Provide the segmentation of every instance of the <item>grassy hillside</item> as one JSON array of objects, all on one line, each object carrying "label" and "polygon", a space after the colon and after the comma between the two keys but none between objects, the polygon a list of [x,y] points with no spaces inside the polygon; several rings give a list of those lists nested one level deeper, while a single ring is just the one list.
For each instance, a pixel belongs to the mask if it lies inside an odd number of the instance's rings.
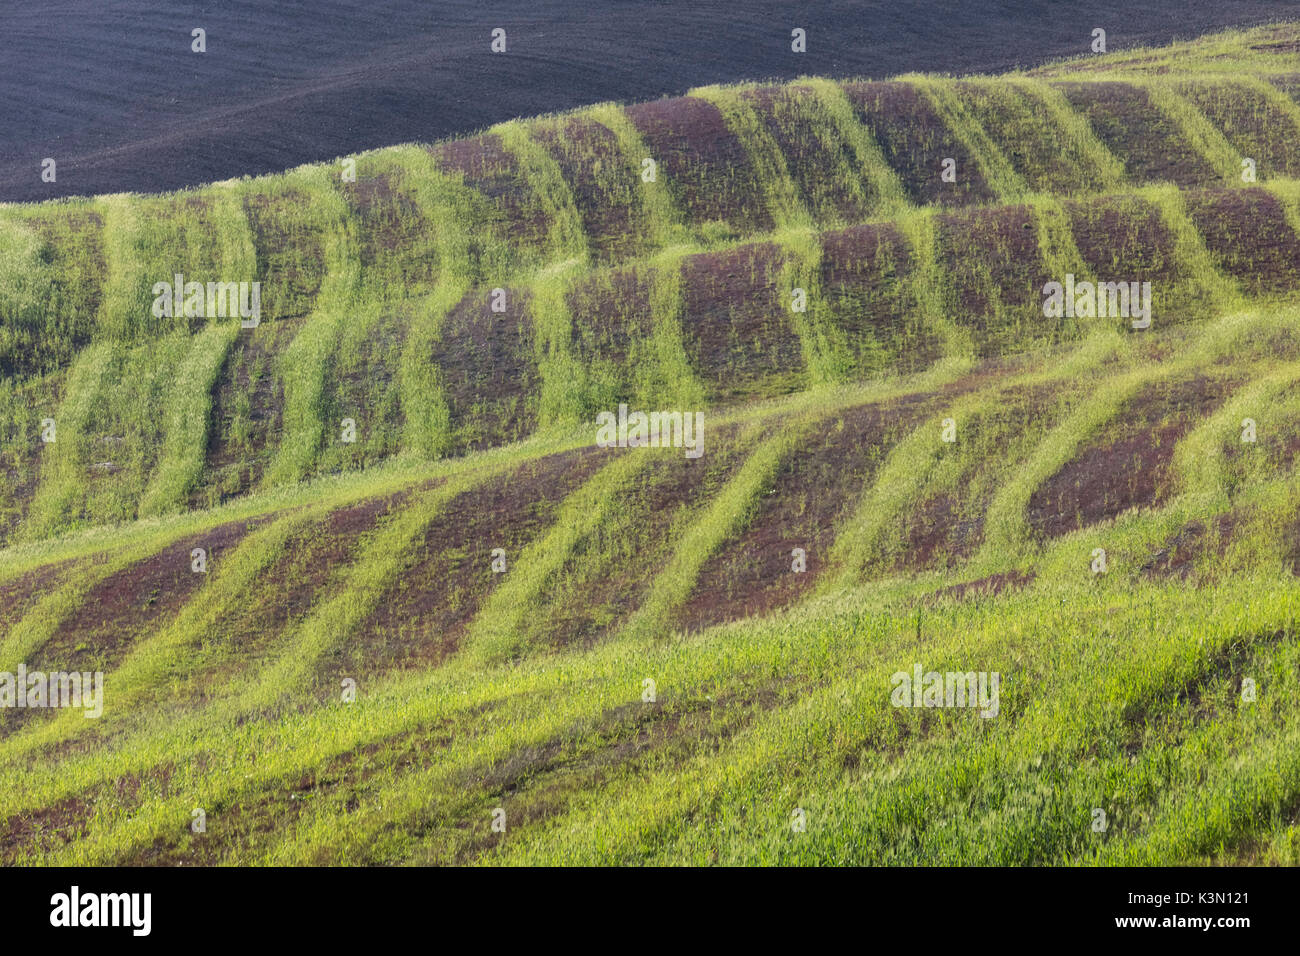
[{"label": "grassy hillside", "polygon": [[[686,97],[507,123],[465,140],[397,148],[175,194],[0,207],[0,671],[104,671],[104,712],[0,708],[0,858],[9,863],[1295,863],[1300,857],[1300,640],[1300,472],[1300,27],[1281,25],[996,77],[922,77],[699,89]],[[705,450],[596,448],[595,415],[619,407],[703,412]],[[153,314],[154,283],[261,281],[261,323]],[[1000,674],[998,714],[891,704],[893,674],[926,671]],[[1152,325],[1139,331],[1127,317],[1045,317],[1043,284],[1150,281]]]}]

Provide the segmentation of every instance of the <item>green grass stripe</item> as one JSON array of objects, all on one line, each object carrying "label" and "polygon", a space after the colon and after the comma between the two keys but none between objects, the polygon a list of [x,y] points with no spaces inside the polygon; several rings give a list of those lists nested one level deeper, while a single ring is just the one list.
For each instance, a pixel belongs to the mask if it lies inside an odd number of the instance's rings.
[{"label": "green grass stripe", "polygon": [[345,324],[354,317],[361,270],[349,208],[335,189],[331,174],[323,167],[302,171],[302,186],[313,198],[313,210],[322,229],[326,274],[312,312],[281,358],[280,374],[284,382],[283,431],[279,447],[263,478],[263,488],[297,482],[308,474],[322,445],[339,423],[324,421],[325,381]]},{"label": "green grass stripe", "polygon": [[1263,187],[1271,192],[1281,203],[1286,221],[1299,238],[1300,236],[1300,182],[1288,179],[1270,179],[1260,183]]},{"label": "green grass stripe", "polygon": [[1135,81],[1135,85],[1145,90],[1153,106],[1172,122],[1191,146],[1223,179],[1225,186],[1241,185],[1242,158],[1215,125],[1211,123],[1197,106],[1176,91],[1172,83],[1163,78],[1148,78],[1142,81]]},{"label": "green grass stripe", "polygon": [[[171,689],[173,697],[184,697],[179,690],[216,659],[232,658],[238,648],[226,643],[209,646],[206,639],[217,630],[223,618],[236,608],[257,600],[258,578],[284,554],[288,540],[329,511],[319,506],[292,513],[248,534],[233,551],[209,569],[210,579],[181,609],[177,616],[144,640],[134,644],[124,659],[105,679],[105,707],[103,717],[89,725],[79,712],[67,711],[4,740],[4,759],[13,760],[81,732],[99,734],[147,721],[146,707],[150,695],[162,688]],[[137,548],[128,558],[117,561],[110,572],[150,556]]]},{"label": "green grass stripe", "polygon": [[938,238],[935,209],[921,209],[899,218],[895,224],[911,249],[912,267],[906,280],[908,287],[907,297],[922,320],[922,327],[936,335],[942,345],[943,357],[948,364],[959,367],[973,364],[976,352],[972,329],[961,326],[949,317],[944,306],[944,290],[947,280],[937,258]]},{"label": "green grass stripe", "polygon": [[926,97],[951,133],[975,160],[989,187],[1001,202],[1007,203],[1019,201],[1027,192],[1027,185],[999,148],[965,107],[948,82],[931,77],[914,75],[902,78]]},{"label": "green grass stripe", "polygon": [[638,400],[649,407],[665,407],[685,409],[700,409],[706,406],[707,388],[696,371],[686,350],[683,326],[684,294],[682,275],[682,261],[686,253],[682,247],[676,247],[660,254],[641,267],[650,271],[650,312],[653,323],[653,333],[649,351],[654,360],[638,364],[635,371]]},{"label": "green grass stripe", "polygon": [[527,184],[537,195],[550,220],[549,242],[550,248],[549,255],[552,262],[574,260],[583,264],[589,262],[589,243],[569,185],[565,180],[558,164],[545,149],[534,141],[528,125],[516,120],[493,127],[491,132],[500,137],[503,147],[517,159]]},{"label": "green grass stripe", "polygon": [[448,451],[451,444],[451,428],[450,411],[438,366],[432,359],[434,348],[439,339],[446,316],[468,291],[468,286],[448,281],[439,283],[434,292],[422,300],[412,309],[398,373],[404,422],[401,443],[403,449],[425,459],[439,458]]},{"label": "green grass stripe", "polygon": [[[821,283],[822,248],[819,234],[810,229],[780,233],[779,238],[786,257],[777,284],[782,307],[790,311],[790,320],[800,340],[803,359],[811,385],[816,386],[847,381],[853,376],[855,363],[846,336],[830,319],[831,307],[825,298]],[[793,294],[795,289],[803,289],[806,300],[806,311],[793,312]]]},{"label": "green grass stripe", "polygon": [[692,243],[690,228],[686,225],[681,211],[676,205],[665,179],[658,176],[655,182],[647,183],[640,178],[643,160],[655,158],[636,128],[618,104],[602,103],[586,109],[583,115],[608,129],[614,134],[620,152],[636,177],[649,228],[646,244],[648,248],[661,250]]},{"label": "green grass stripe", "polygon": [[529,544],[513,563],[504,583],[496,588],[478,611],[462,644],[460,653],[476,662],[493,663],[518,657],[525,651],[523,631],[526,619],[545,610],[539,606],[539,596],[584,542],[606,522],[612,510],[618,508],[620,496],[634,479],[652,463],[658,454],[681,454],[678,449],[638,450],[632,453],[625,453],[604,467],[575,492],[568,496],[550,529]]},{"label": "green grass stripe", "polygon": [[1068,150],[1089,166],[1103,184],[1103,191],[1117,191],[1128,182],[1123,163],[1111,153],[1096,135],[1087,119],[1075,110],[1060,90],[1042,81],[1025,77],[1009,77],[1004,80],[1041,105],[1049,120],[1062,134]]},{"label": "green grass stripe", "polygon": [[[1137,194],[1154,204],[1174,239],[1174,261],[1184,274],[1184,282],[1191,296],[1197,301],[1205,303],[1205,308],[1211,315],[1225,313],[1243,300],[1240,284],[1234,279],[1219,270],[1204,241],[1187,212],[1183,193],[1173,185],[1144,187]],[[1153,328],[1158,320],[1152,316]]]},{"label": "green grass stripe", "polygon": [[953,418],[957,429],[957,440],[960,444],[964,421],[972,415],[989,413],[1002,406],[1001,393],[1007,386],[1039,384],[1083,375],[1122,348],[1123,338],[1112,332],[1099,332],[1079,345],[1056,366],[1048,370],[1009,378],[986,389],[957,399],[946,408],[938,410],[892,448],[853,512],[838,531],[830,553],[834,572],[825,576],[818,593],[833,592],[856,584],[880,554],[885,536],[895,532],[940,467],[946,445],[942,440],[943,419]]},{"label": "green grass stripe", "polygon": [[899,177],[886,160],[879,146],[864,125],[858,120],[843,88],[835,81],[823,78],[800,78],[799,83],[812,89],[838,132],[853,152],[857,163],[856,173],[868,184],[876,199],[876,205],[872,212],[877,218],[887,218],[901,215],[912,208]]},{"label": "green grass stripe", "polygon": [[804,204],[778,144],[768,132],[754,109],[742,97],[743,87],[723,87],[714,85],[692,89],[688,95],[712,104],[720,111],[730,131],[737,137],[753,166],[766,199],[767,206],[777,230],[811,228],[814,219]]},{"label": "green grass stripe", "polygon": [[40,480],[20,535],[28,540],[51,536],[85,493],[85,476],[79,462],[88,438],[86,431],[106,376],[114,361],[116,348],[110,341],[87,346],[80,352],[68,373],[62,401],[55,416],[55,441],[44,448]]},{"label": "green grass stripe", "polygon": [[666,637],[672,615],[688,598],[706,561],[749,520],[754,506],[784,460],[796,452],[819,418],[815,414],[798,417],[755,448],[748,456],[736,475],[702,508],[702,512],[674,545],[672,556],[665,568],[656,575],[645,601],[631,613],[616,637],[636,642]]},{"label": "green grass stripe", "polygon": [[1060,201],[1054,196],[1041,194],[1033,196],[1030,204],[1036,221],[1039,249],[1047,273],[1063,284],[1066,273],[1074,273],[1077,281],[1092,279],[1091,271],[1085,262],[1074,238],[1071,221]]},{"label": "green grass stripe", "polygon": [[1222,507],[1230,502],[1229,479],[1225,469],[1224,452],[1229,443],[1235,445],[1245,452],[1250,450],[1241,439],[1244,418],[1255,421],[1258,432],[1266,435],[1269,424],[1280,425],[1275,406],[1281,393],[1300,380],[1300,363],[1292,363],[1253,381],[1239,389],[1220,409],[1200,422],[1175,448],[1173,471],[1179,476],[1184,493],[1204,500],[1207,508]]},{"label": "green grass stripe", "polygon": [[183,507],[187,496],[201,479],[206,459],[213,386],[240,331],[239,321],[217,320],[193,338],[193,343],[182,364],[177,368],[164,414],[166,418],[164,441],[158,465],[140,503],[139,515],[146,517]]},{"label": "green grass stripe", "polygon": [[[1074,457],[1080,449],[1121,412],[1125,405],[1143,386],[1171,379],[1206,366],[1217,358],[1228,355],[1243,330],[1241,317],[1229,316],[1199,330],[1193,344],[1177,359],[1158,366],[1143,367],[1111,376],[1100,383],[1090,399],[1079,406],[1038,445],[1031,459],[1020,466],[1013,478],[1004,485],[989,507],[985,522],[985,542],[975,562],[990,562],[1010,556],[1023,557],[1029,535],[1027,508],[1034,491]],[[1085,373],[1087,367],[1078,367],[1076,372]]]}]

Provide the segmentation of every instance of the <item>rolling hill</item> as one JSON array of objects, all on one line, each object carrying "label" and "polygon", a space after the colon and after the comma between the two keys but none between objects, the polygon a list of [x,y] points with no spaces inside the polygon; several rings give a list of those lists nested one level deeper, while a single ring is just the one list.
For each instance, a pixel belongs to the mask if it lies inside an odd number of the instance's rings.
[{"label": "rolling hill", "polygon": [[[508,122],[470,138],[396,147],[184,191],[0,206],[0,672],[104,672],[103,716],[50,708],[0,708],[0,858],[7,863],[1288,863],[1300,856],[1300,640],[1300,475],[1300,26],[1282,24],[1005,74],[702,87],[685,96]],[[621,409],[701,415],[696,449],[600,446],[597,417]],[[990,708],[899,706],[897,674],[997,674],[1001,693]],[[184,283],[260,282],[259,323],[186,313]],[[1050,315],[1051,282],[1087,296]]]}]

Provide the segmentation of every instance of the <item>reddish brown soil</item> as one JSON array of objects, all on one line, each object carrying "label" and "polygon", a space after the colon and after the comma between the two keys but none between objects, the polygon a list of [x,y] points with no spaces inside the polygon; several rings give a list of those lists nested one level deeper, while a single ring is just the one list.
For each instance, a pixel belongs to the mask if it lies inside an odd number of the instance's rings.
[{"label": "reddish brown soil", "polygon": [[434,240],[435,226],[423,215],[415,202],[396,187],[388,175],[375,175],[344,186],[342,191],[355,217],[358,245],[364,280],[383,282],[386,277],[395,276],[404,295],[412,297],[431,291],[440,269]]},{"label": "reddish brown soil", "polygon": [[1055,83],[1074,108],[1088,119],[1098,137],[1124,165],[1130,181],[1135,184],[1172,182],[1184,188],[1213,185],[1220,179],[1210,164],[1202,158],[1182,136],[1179,130],[1152,105],[1145,91],[1130,84],[1106,81],[1093,83]]},{"label": "reddish brown soil", "polygon": [[492,313],[490,297],[485,291],[470,292],[446,317],[441,336],[431,358],[439,370],[443,388],[449,406],[452,434],[450,453],[457,454],[522,440],[536,425],[541,382],[534,352],[532,320],[524,291],[507,288],[507,312]]},{"label": "reddish brown soil", "polygon": [[683,291],[682,327],[687,357],[710,390],[710,401],[723,402],[787,393],[807,385],[801,344],[791,322],[790,291],[777,287],[783,256],[780,246],[764,243],[743,246],[733,250],[687,256],[682,263]]},{"label": "reddish brown soil", "polygon": [[633,393],[637,348],[645,348],[653,336],[655,321],[651,308],[652,271],[645,269],[627,268],[583,281],[569,294],[568,303],[573,322],[571,347],[583,366],[611,383],[601,407],[611,408],[621,401],[628,401]]},{"label": "reddish brown soil", "polygon": [[1069,331],[1058,321],[1045,320],[1042,314],[1042,287],[1051,277],[1040,255],[1036,223],[1032,209],[1026,206],[1009,206],[943,214],[937,218],[939,265],[952,280],[947,308],[949,316],[959,324],[974,328],[977,354],[988,356],[1023,350],[1034,345],[1060,341]]},{"label": "reddish brown soil", "polygon": [[535,127],[537,141],[546,148],[559,167],[570,188],[589,243],[593,259],[599,262],[613,262],[633,257],[646,250],[646,241],[649,231],[641,190],[640,167],[631,165],[623,155],[613,132],[595,121],[578,116]]},{"label": "reddish brown soil", "polygon": [[1300,261],[1300,240],[1288,223],[1281,203],[1269,192],[1260,188],[1246,188],[1190,192],[1185,197],[1187,211],[1221,270],[1237,278],[1249,294],[1294,291],[1297,287],[1297,265]]},{"label": "reddish brown soil", "polygon": [[1028,510],[1030,524],[1042,537],[1055,537],[1112,518],[1132,508],[1158,506],[1171,492],[1169,468],[1177,441],[1198,421],[1212,412],[1231,391],[1234,382],[1200,376],[1171,384],[1157,382],[1142,389],[1107,428],[1103,439],[1083,450],[1032,494]]},{"label": "reddish brown soil", "polygon": [[8,818],[0,826],[0,861],[10,865],[22,849],[32,847],[56,849],[84,836],[87,832],[96,809],[94,801],[98,794],[76,794],[62,799],[42,808]]},{"label": "reddish brown soil", "polygon": [[912,270],[912,258],[906,241],[894,226],[887,224],[870,224],[822,234],[821,289],[830,305],[831,320],[845,334],[860,371],[896,370],[913,373],[931,365],[942,353],[942,343],[932,331],[921,327],[918,310],[913,307],[907,282]]},{"label": "reddish brown soil", "polygon": [[658,167],[659,183],[666,182],[678,205],[693,224],[717,221],[726,222],[737,236],[769,231],[773,226],[763,190],[746,149],[728,127],[720,111],[711,103],[692,97],[678,97],[628,107],[625,112],[640,133]]},{"label": "reddish brown soil", "polygon": [[[109,671],[117,665],[129,649],[134,638],[144,634],[174,616],[206,584],[224,556],[232,552],[256,524],[244,520],[223,524],[176,542],[145,559],[118,570],[92,587],[69,617],[61,622],[57,634],[27,661],[30,670]],[[191,567],[191,551],[200,547],[207,552],[208,573],[195,573]]]},{"label": "reddish brown soil", "polygon": [[44,596],[63,584],[70,572],[85,567],[85,562],[78,560],[67,560],[41,566],[24,573],[0,585],[0,633],[7,632],[9,628],[16,625],[27,611]]},{"label": "reddish brown soil", "polygon": [[[899,176],[910,199],[919,204],[963,205],[990,202],[995,198],[972,155],[961,146],[925,97],[910,84],[896,81],[879,83],[846,83],[844,89],[858,116],[875,138],[889,164]],[[940,179],[944,158],[956,159],[956,183],[945,183]]]},{"label": "reddish brown soil", "polygon": [[462,634],[483,602],[503,577],[491,571],[493,548],[505,549],[508,574],[518,566],[524,548],[547,529],[563,500],[611,459],[605,451],[592,446],[541,458],[458,495],[430,522],[422,542],[405,558],[405,566],[395,586],[380,599],[376,608],[337,659],[322,662],[322,671],[355,675],[359,680],[394,667],[412,667],[436,664],[455,650]]},{"label": "reddish brown soil", "polygon": [[1068,201],[1063,204],[1070,218],[1073,236],[1086,265],[1099,275],[1108,276],[1118,262],[1124,263],[1130,280],[1145,280],[1171,282],[1176,278],[1172,237],[1154,205],[1138,197],[1100,197],[1084,201]]},{"label": "reddish brown soil", "polygon": [[[214,395],[209,425],[204,481],[191,495],[190,507],[212,506],[255,489],[275,450],[282,427],[285,385],[277,373],[278,358],[300,329],[304,319],[264,323],[253,329],[241,329],[214,386]],[[242,441],[238,441],[231,428],[237,419],[246,423],[247,435]]]},{"label": "reddish brown soil", "polygon": [[280,191],[272,195],[258,193],[248,195],[244,205],[252,232],[256,253],[257,279],[262,282],[261,321],[304,317],[310,312],[324,277],[324,255],[319,235],[298,226],[299,218],[295,211],[311,208],[311,199],[300,191]]},{"label": "reddish brown soil", "polygon": [[786,87],[766,86],[744,92],[741,97],[753,107],[767,132],[777,144],[805,207],[821,227],[840,222],[857,222],[865,219],[878,200],[869,183],[859,176],[865,198],[858,199],[835,172],[843,167],[855,172],[858,164],[855,153],[827,119],[816,120],[821,111],[813,89],[798,85]]},{"label": "reddish brown soil", "polygon": [[539,250],[547,245],[551,223],[540,198],[528,183],[514,155],[505,148],[497,134],[485,134],[469,139],[453,141],[432,148],[431,152],[442,169],[462,175],[466,185],[482,194],[488,201],[494,214],[489,224],[503,239],[521,249]]},{"label": "reddish brown soil", "polygon": [[689,460],[680,449],[636,449],[633,453],[651,457],[620,496],[615,520],[603,527],[595,539],[580,543],[542,599],[546,606],[557,608],[540,627],[540,639],[545,643],[594,645],[627,620],[628,609],[639,606],[645,599],[647,590],[672,556],[674,544],[691,519],[736,472],[753,445],[739,441],[736,426],[711,428],[706,414],[705,451],[701,457]]},{"label": "reddish brown soil", "polygon": [[[682,609],[679,623],[690,630],[790,606],[811,590],[824,568],[836,529],[857,503],[871,477],[895,441],[911,429],[935,397],[915,395],[887,405],[874,404],[858,406],[828,420],[811,435],[808,443],[786,459],[772,480],[770,490],[760,498],[746,527],[704,566],[691,598]],[[806,572],[793,571],[793,548],[805,550]]]},{"label": "reddish brown soil", "polygon": [[1261,180],[1275,175],[1300,176],[1300,157],[1293,146],[1300,136],[1300,130],[1287,114],[1253,92],[1248,86],[1230,83],[1225,87],[1217,84],[1189,81],[1178,85],[1178,91],[1196,105],[1224,135],[1241,156],[1255,159],[1257,166],[1257,174]]},{"label": "reddish brown soil", "polygon": [[932,604],[949,597],[959,601],[972,598],[977,600],[986,597],[994,596],[1006,590],[1020,590],[1032,583],[1036,576],[1035,572],[1008,571],[995,574],[973,581],[960,583],[943,588],[929,597],[928,602]]}]

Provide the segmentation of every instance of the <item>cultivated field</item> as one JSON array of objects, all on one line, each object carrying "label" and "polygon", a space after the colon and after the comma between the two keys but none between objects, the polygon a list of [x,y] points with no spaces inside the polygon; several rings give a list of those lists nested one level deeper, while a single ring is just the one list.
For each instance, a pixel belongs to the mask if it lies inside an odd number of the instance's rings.
[{"label": "cultivated field", "polygon": [[[9,864],[507,863],[1296,864],[1300,855],[1300,157],[1300,25],[1277,25],[1000,75],[700,87],[686,96],[508,122],[469,138],[400,147],[164,195],[122,194],[0,208],[0,670],[105,672],[102,717],[74,709],[0,708],[0,859]],[[703,412],[703,450],[596,447],[596,415],[619,408]],[[155,283],[260,280],[261,322],[157,314]],[[1044,283],[1150,282],[1150,327],[1120,316],[1044,315]],[[897,705],[896,673],[999,674],[996,710]]]}]

